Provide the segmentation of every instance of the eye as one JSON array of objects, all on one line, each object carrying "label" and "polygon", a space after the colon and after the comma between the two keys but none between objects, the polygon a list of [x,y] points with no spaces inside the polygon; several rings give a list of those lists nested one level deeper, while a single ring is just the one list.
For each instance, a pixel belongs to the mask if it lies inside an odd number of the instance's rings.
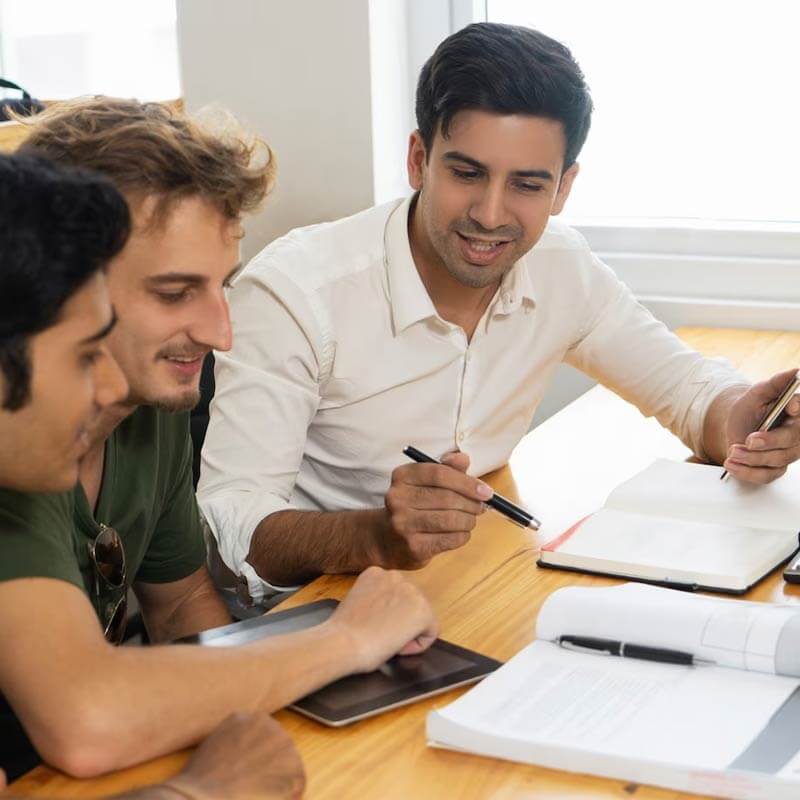
[{"label": "eye", "polygon": [[155,292],[156,297],[162,302],[166,304],[172,304],[180,302],[187,299],[190,295],[190,289],[185,289],[177,292],[169,292],[161,291]]},{"label": "eye", "polygon": [[544,187],[540,184],[525,182],[519,182],[515,184],[515,188],[525,193],[535,193],[541,191]]},{"label": "eye", "polygon": [[457,179],[467,181],[473,181],[479,178],[481,174],[478,170],[468,170],[452,167],[452,173]]}]

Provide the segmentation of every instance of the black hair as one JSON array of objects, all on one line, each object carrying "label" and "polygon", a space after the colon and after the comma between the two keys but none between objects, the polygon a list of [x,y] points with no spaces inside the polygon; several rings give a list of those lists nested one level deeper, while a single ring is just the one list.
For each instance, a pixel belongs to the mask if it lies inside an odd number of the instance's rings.
[{"label": "black hair", "polygon": [[523,27],[494,23],[474,23],[451,35],[440,44],[421,70],[416,93],[416,115],[418,128],[428,155],[439,125],[443,136],[447,138],[450,123],[457,112],[467,109],[479,109],[502,114],[520,114],[549,118],[562,123],[566,140],[564,170],[575,162],[588,134],[593,104],[583,73],[567,47],[537,31]]},{"label": "black hair", "polygon": [[130,231],[129,210],[123,197],[107,179],[90,172],[58,166],[40,157],[17,154],[0,156],[0,369],[5,385],[0,407],[13,411],[23,407],[30,398],[31,367],[28,346],[29,338],[55,324],[66,301],[123,248]]}]

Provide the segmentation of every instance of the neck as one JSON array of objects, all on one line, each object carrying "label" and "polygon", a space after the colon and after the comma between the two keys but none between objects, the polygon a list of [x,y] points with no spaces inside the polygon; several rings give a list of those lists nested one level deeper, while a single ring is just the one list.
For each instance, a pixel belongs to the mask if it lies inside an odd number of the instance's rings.
[{"label": "neck", "polygon": [[447,321],[460,326],[470,340],[479,321],[499,286],[499,281],[486,287],[474,288],[465,285],[454,278],[431,244],[419,220],[416,205],[410,211],[408,228],[411,253],[419,275],[439,315]]},{"label": "neck", "polygon": [[97,500],[104,463],[105,443],[119,424],[136,410],[136,405],[117,404],[106,408],[101,411],[89,434],[91,443],[79,466],[79,479],[89,500],[90,507],[94,508]]},{"label": "neck", "polygon": [[105,408],[101,411],[90,432],[90,445],[89,452],[103,449],[106,441],[117,427],[129,416],[136,410],[137,406],[120,403]]}]

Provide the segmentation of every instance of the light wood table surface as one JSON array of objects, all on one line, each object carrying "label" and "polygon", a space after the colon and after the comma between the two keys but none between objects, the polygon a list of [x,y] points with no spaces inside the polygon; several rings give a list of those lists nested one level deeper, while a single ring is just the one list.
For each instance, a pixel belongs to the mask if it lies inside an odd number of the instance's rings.
[{"label": "light wood table surface", "polygon": [[[492,511],[484,515],[466,547],[443,555],[409,577],[427,593],[440,619],[442,637],[504,661],[532,641],[537,611],[550,592],[564,585],[611,585],[615,580],[536,568],[538,546],[576,519],[600,507],[612,488],[646,466],[654,457],[687,458],[690,451],[652,420],[645,420],[636,409],[603,388],[597,386],[527,435],[514,452],[509,465],[486,477],[504,495],[520,500],[545,522],[539,534],[519,529]],[[292,735],[304,759],[308,778],[307,797],[313,800],[461,798],[637,798],[651,800],[689,796],[675,792],[428,748],[424,737],[427,711],[455,700],[462,689],[334,731],[286,710],[276,716]],[[711,356],[725,355],[751,379],[762,379],[778,371],[800,365],[800,333],[686,328],[677,331],[688,344]],[[42,766],[14,784],[15,793],[46,797],[95,797],[157,781],[177,771],[187,756],[183,752],[96,780],[76,781]],[[284,608],[326,597],[342,597],[353,579],[337,576],[318,579],[279,607]],[[749,599],[800,602],[800,587],[789,587],[777,571],[749,593]]]}]

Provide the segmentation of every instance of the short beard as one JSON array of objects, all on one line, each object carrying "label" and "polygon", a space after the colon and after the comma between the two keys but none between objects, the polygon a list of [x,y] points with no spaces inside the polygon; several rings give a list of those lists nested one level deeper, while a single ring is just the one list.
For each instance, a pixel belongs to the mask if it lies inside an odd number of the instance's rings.
[{"label": "short beard", "polygon": [[155,398],[145,404],[167,412],[174,413],[190,411],[198,405],[201,399],[201,394],[199,388],[176,398]]}]

